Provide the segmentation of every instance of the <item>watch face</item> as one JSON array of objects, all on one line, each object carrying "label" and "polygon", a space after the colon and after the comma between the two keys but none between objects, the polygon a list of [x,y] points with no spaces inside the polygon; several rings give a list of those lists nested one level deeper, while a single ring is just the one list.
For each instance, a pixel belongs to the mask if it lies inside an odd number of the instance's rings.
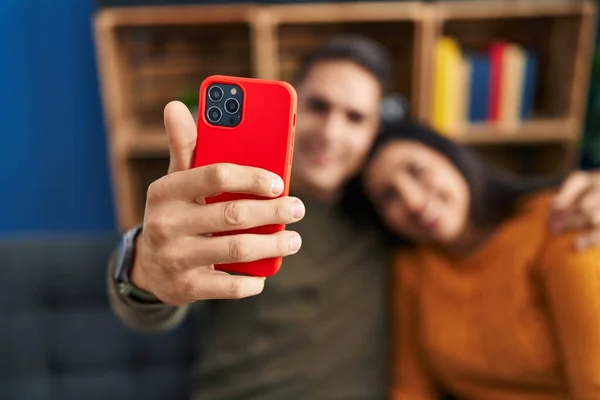
[{"label": "watch face", "polygon": [[129,295],[132,291],[132,286],[124,282],[122,282],[118,284],[118,289],[120,294],[125,296]]}]

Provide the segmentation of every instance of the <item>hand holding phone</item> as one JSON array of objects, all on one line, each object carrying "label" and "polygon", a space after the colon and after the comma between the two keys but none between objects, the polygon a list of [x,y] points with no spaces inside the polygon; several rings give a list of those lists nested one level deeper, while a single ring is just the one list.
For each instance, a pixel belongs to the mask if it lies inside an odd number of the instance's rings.
[{"label": "hand holding phone", "polygon": [[[199,167],[222,163],[234,164],[264,169],[281,178],[283,182],[283,189],[278,197],[287,196],[289,192],[290,175],[292,166],[296,112],[296,92],[292,86],[284,82],[225,76],[210,76],[200,86],[197,136],[193,167]],[[205,198],[207,204],[224,203],[230,214],[231,230],[212,232],[212,236],[240,235],[262,235],[285,231],[285,224],[268,225],[251,228],[239,228],[235,222],[242,210],[250,210],[256,201],[265,201],[266,197],[229,192]],[[281,266],[282,258],[278,257],[249,262],[235,263],[226,263],[215,265],[215,269],[248,275],[266,277],[275,274]]]},{"label": "hand holding phone", "polygon": [[[302,219],[304,208],[300,199],[283,195],[285,185],[282,178],[265,169],[226,163],[216,163],[192,168],[197,134],[197,126],[187,106],[174,100],[165,107],[164,117],[170,160],[167,174],[154,181],[148,188],[142,229],[136,241],[134,262],[130,276],[132,283],[137,287],[153,294],[168,305],[181,306],[198,301],[213,299],[237,299],[260,294],[264,287],[264,279],[248,274],[228,274],[214,269],[215,264],[242,263],[288,256],[297,252],[301,245],[301,237],[294,231],[279,231],[265,235],[244,233],[210,236],[214,232],[223,232],[258,227],[292,224]],[[206,204],[205,199],[220,193],[245,193],[254,195],[262,200],[243,199]]]}]

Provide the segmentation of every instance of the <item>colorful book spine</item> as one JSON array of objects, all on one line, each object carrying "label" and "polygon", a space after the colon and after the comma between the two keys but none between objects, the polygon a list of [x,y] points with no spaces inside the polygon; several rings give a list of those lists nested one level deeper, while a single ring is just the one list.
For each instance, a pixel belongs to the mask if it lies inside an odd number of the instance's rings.
[{"label": "colorful book spine", "polygon": [[500,95],[502,82],[503,68],[503,58],[505,47],[505,43],[501,42],[496,42],[491,45],[489,54],[490,58],[490,79],[489,83],[490,87],[489,96],[488,121],[497,121],[499,117],[500,103]]},{"label": "colorful book spine", "polygon": [[514,131],[520,122],[521,106],[522,102],[526,59],[524,50],[519,45],[509,44],[504,47],[504,51],[502,59],[502,73],[503,79],[500,86],[498,118],[497,122],[509,131]]},{"label": "colorful book spine", "polygon": [[433,119],[432,124],[435,129],[444,134],[459,134],[465,123],[489,123],[504,127],[508,131],[515,132],[522,121],[532,117],[536,94],[538,74],[538,60],[535,54],[518,44],[499,41],[493,42],[486,51],[463,51],[455,38],[445,37],[436,42],[432,111]]},{"label": "colorful book spine", "polygon": [[488,114],[490,93],[490,86],[489,84],[491,71],[490,70],[490,58],[485,54],[471,52],[467,54],[467,61],[470,65],[471,72],[469,85],[470,97],[470,101],[468,105],[468,120],[471,122],[485,122],[488,118]]},{"label": "colorful book spine", "polygon": [[455,39],[448,37],[444,37],[437,42],[435,50],[434,89],[433,100],[433,127],[440,132],[446,134],[450,135],[454,133],[464,118],[461,114],[465,108],[461,105],[466,101],[464,98],[465,84],[466,80],[464,76],[465,65],[461,50],[458,43]]},{"label": "colorful book spine", "polygon": [[536,93],[538,76],[538,60],[536,54],[530,51],[525,51],[525,62],[524,73],[523,92],[522,101],[520,105],[520,119],[525,120],[531,118],[534,106],[534,101]]}]

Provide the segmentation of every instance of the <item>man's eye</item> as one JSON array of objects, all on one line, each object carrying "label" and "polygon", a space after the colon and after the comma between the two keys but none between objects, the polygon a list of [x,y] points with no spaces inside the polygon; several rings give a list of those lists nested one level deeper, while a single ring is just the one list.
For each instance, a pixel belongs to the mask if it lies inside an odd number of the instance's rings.
[{"label": "man's eye", "polygon": [[361,114],[356,112],[351,112],[349,113],[348,114],[348,120],[354,123],[361,123],[365,119],[364,115]]},{"label": "man's eye", "polygon": [[311,99],[308,101],[308,105],[311,110],[319,112],[323,112],[327,111],[330,107],[329,106],[325,101],[318,99]]}]

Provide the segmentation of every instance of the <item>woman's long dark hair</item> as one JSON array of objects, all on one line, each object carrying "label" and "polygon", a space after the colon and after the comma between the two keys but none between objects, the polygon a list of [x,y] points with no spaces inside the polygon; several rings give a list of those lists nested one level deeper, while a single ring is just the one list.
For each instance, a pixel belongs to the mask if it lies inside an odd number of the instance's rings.
[{"label": "woman's long dark hair", "polygon": [[[555,178],[524,177],[510,174],[495,168],[474,151],[458,144],[427,127],[409,120],[404,120],[399,122],[390,122],[384,123],[369,155],[367,163],[381,146],[392,141],[411,141],[418,142],[446,156],[449,161],[456,167],[466,180],[470,193],[471,204],[470,213],[470,218],[473,223],[482,227],[494,227],[513,215],[519,210],[519,201],[525,196],[541,190],[545,190],[558,185],[559,180]],[[358,222],[374,225],[383,230],[392,241],[404,243],[404,239],[392,233],[379,218],[374,209],[367,199],[362,184],[363,176],[359,175],[352,179],[346,186],[344,195],[341,203],[342,209]]]}]

